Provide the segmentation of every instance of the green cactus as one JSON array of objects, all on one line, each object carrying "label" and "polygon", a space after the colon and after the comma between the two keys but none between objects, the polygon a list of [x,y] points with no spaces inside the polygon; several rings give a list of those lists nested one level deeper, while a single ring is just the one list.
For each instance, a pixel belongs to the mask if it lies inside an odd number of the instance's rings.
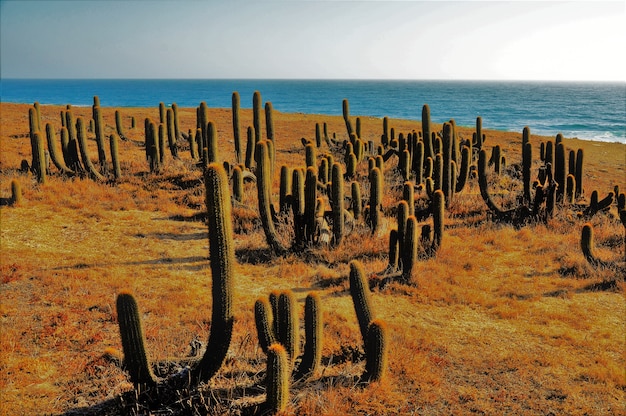
[{"label": "green cactus", "polygon": [[146,137],[145,141],[146,155],[151,173],[157,173],[160,167],[160,158],[159,143],[156,132],[156,124],[148,119],[146,119]]},{"label": "green cactus", "polygon": [[113,175],[115,180],[119,180],[121,177],[121,169],[120,165],[118,145],[119,139],[118,134],[112,133],[109,140],[111,157],[112,161],[113,171]]},{"label": "green cactus", "polygon": [[594,267],[602,267],[604,264],[595,254],[594,240],[593,235],[593,230],[592,225],[588,223],[583,226],[581,234],[581,249],[586,260]]},{"label": "green cactus", "polygon": [[366,361],[365,368],[365,372],[362,379],[368,382],[378,382],[384,377],[387,367],[388,345],[387,326],[381,319],[376,319],[370,322],[367,333]]},{"label": "green cactus", "polygon": [[315,144],[317,148],[320,148],[321,147],[321,143],[322,137],[320,125],[321,124],[317,123],[315,125]]},{"label": "green cactus", "polygon": [[233,185],[233,199],[241,204],[243,201],[244,188],[243,183],[243,172],[239,164],[234,166],[232,175]]},{"label": "green cactus", "polygon": [[269,149],[266,140],[262,140],[255,145],[256,158],[257,191],[259,211],[267,243],[277,255],[282,255],[287,251],[283,244],[279,241],[275,227],[273,217],[274,210],[271,200],[271,190],[272,180],[271,175]]},{"label": "green cactus", "polygon": [[126,135],[125,137],[124,130],[120,111],[116,109],[115,114],[116,130],[118,137],[122,140],[127,140]]},{"label": "green cactus", "polygon": [[377,168],[373,168],[369,175],[370,183],[369,215],[369,224],[373,234],[378,231],[382,221],[382,207],[383,179],[381,171]]},{"label": "green cactus", "polygon": [[362,204],[360,187],[358,182],[355,181],[351,183],[351,209],[355,220],[359,220],[361,215],[362,209]]},{"label": "green cactus", "polygon": [[291,291],[286,291],[281,293],[278,299],[278,314],[273,317],[277,322],[277,331],[276,335],[277,341],[285,347],[291,364],[293,364],[299,353],[299,323],[295,297]]},{"label": "green cactus", "polygon": [[180,127],[180,123],[177,104],[175,102],[171,104],[172,114],[173,112],[174,133],[174,140],[176,141],[183,136],[181,136]]},{"label": "green cactus", "polygon": [[350,287],[350,291],[359,325],[364,345],[366,345],[367,339],[367,333],[369,324],[374,318],[374,313],[372,307],[371,295],[368,280],[366,276],[361,263],[355,259],[349,262],[350,272],[349,277]]},{"label": "green cactus", "polygon": [[331,189],[332,209],[333,233],[333,245],[336,246],[340,245],[345,234],[344,213],[344,188],[342,167],[340,163],[337,162],[333,164],[331,178],[332,185]]},{"label": "green cactus", "polygon": [[[414,215],[406,217],[405,228],[403,232],[403,238],[400,242],[400,254],[402,262],[402,280],[407,283],[411,280],[417,256],[419,243],[417,236],[417,221]],[[400,233],[398,233],[398,237],[400,240]]]},{"label": "green cactus", "polygon": [[254,127],[250,126],[247,129],[247,143],[245,161],[245,167],[248,169],[252,169],[254,166],[254,159],[256,152],[256,144],[255,137],[256,133],[255,132]]},{"label": "green cactus", "polygon": [[399,238],[397,230],[391,230],[389,237],[389,261],[387,269],[393,273],[398,269],[399,251]]},{"label": "green cactus", "polygon": [[274,324],[274,320],[271,308],[270,302],[260,297],[255,303],[254,313],[255,311],[255,321],[259,343],[262,350],[267,354],[270,346],[277,342],[273,326]]},{"label": "green cactus", "polygon": [[207,125],[207,140],[206,144],[207,148],[207,159],[208,163],[218,162],[219,158],[218,153],[218,144],[217,129],[213,121],[209,121]]},{"label": "green cactus", "polygon": [[573,204],[575,201],[575,178],[573,174],[569,174],[567,175],[566,184],[566,189],[564,201],[567,204]]},{"label": "green cactus", "polygon": [[234,320],[233,306],[234,286],[235,249],[233,239],[232,221],[230,195],[227,176],[223,166],[214,162],[208,166],[204,174],[208,223],[209,249],[212,284],[212,310],[211,329],[206,350],[201,360],[193,370],[194,379],[204,382],[208,381],[220,368],[226,356],[232,336]]},{"label": "green cactus", "polygon": [[424,154],[426,158],[430,157],[431,158],[435,158],[435,153],[433,149],[433,144],[431,135],[432,131],[431,122],[430,109],[428,105],[424,103],[422,110],[422,136],[424,144]]},{"label": "green cactus", "polygon": [[554,174],[554,180],[558,183],[557,192],[557,201],[562,201],[564,195],[566,184],[566,171],[565,150],[563,142],[559,142],[555,148],[555,155]]},{"label": "green cactus", "polygon": [[46,135],[48,148],[51,160],[59,171],[64,174],[69,175],[73,175],[74,173],[65,163],[62,156],[58,153],[56,145],[56,136],[54,128],[51,123],[46,123]]},{"label": "green cactus", "polygon": [[444,228],[445,206],[445,197],[443,192],[435,191],[433,195],[433,232],[434,230],[432,248],[435,253],[439,247],[440,247],[443,239]]},{"label": "green cactus", "polygon": [[317,161],[316,163],[317,155],[316,148],[314,144],[310,143],[305,146],[305,161],[307,168],[312,167],[316,169],[317,171]]},{"label": "green cactus", "polygon": [[410,177],[411,167],[411,157],[410,152],[405,148],[400,154],[398,165],[401,177],[404,181],[408,181]]},{"label": "green cactus", "polygon": [[102,181],[106,180],[95,168],[92,163],[89,157],[88,149],[87,144],[85,127],[83,121],[83,119],[79,117],[76,124],[77,134],[77,139],[83,164],[83,165],[92,179]]},{"label": "green cactus", "polygon": [[280,174],[279,197],[279,212],[282,214],[286,214],[290,207],[290,203],[292,187],[292,174],[291,170],[287,165],[281,166]]},{"label": "green cactus", "polygon": [[156,387],[157,381],[153,373],[149,364],[145,348],[145,341],[143,333],[137,304],[133,296],[127,292],[122,292],[117,296],[116,305],[119,328],[121,337],[124,355],[124,366],[137,390]]},{"label": "green cactus", "polygon": [[237,164],[243,163],[242,150],[242,142],[240,122],[240,96],[238,92],[232,92],[232,112],[233,134],[235,150],[235,159]]},{"label": "green cactus", "polygon": [[415,179],[415,184],[422,184],[424,177],[424,141],[418,141],[415,145],[412,157],[412,169],[414,173]]},{"label": "green cactus", "polygon": [[160,101],[159,106],[159,123],[161,124],[165,124],[166,122],[166,107],[164,103]]},{"label": "green cactus", "polygon": [[458,175],[455,175],[456,179],[455,193],[461,193],[468,181],[471,162],[471,149],[467,146],[463,146],[461,153],[461,163]]},{"label": "green cactus", "polygon": [[[157,127],[157,136],[159,156],[159,161],[160,165],[163,165],[165,161],[166,150],[165,144],[166,128],[164,123],[159,123]],[[206,156],[202,161],[206,162]],[[206,151],[205,147],[202,151]],[[207,165],[202,165],[205,166]]]},{"label": "green cactus", "polygon": [[[97,96],[94,99],[94,104],[92,107],[92,113],[94,122],[95,138],[97,149],[100,172],[105,175],[107,172],[107,165],[106,161],[104,129],[104,124],[102,118],[102,112],[100,106],[95,104],[100,102]],[[86,168],[91,169],[87,167],[87,165]]]},{"label": "green cactus", "polygon": [[259,91],[254,91],[253,96],[253,122],[255,143],[258,143],[261,139],[261,122],[262,100],[261,95]]},{"label": "green cactus", "polygon": [[575,168],[575,184],[576,182],[575,197],[577,198],[583,196],[583,162],[584,154],[583,149],[578,149],[576,157]]},{"label": "green cactus", "polygon": [[383,132],[381,136],[381,142],[384,148],[387,148],[389,144],[389,121],[388,117],[384,117],[383,120]]},{"label": "green cactus", "polygon": [[350,120],[349,103],[347,99],[343,99],[342,104],[342,108],[343,116],[349,138],[352,134],[355,134],[352,124]]},{"label": "green cactus", "polygon": [[266,403],[267,411],[271,414],[279,413],[285,410],[289,400],[289,364],[286,350],[281,344],[272,344],[268,350],[267,355],[267,365],[266,388],[267,392],[266,397]]},{"label": "green cactus", "polygon": [[291,199],[294,222],[295,246],[301,246],[305,244],[305,223],[304,219],[305,205],[305,181],[303,171],[299,169],[294,169],[292,173],[292,184]]},{"label": "green cactus", "polygon": [[330,168],[328,163],[328,159],[327,158],[323,158],[320,160],[320,164],[318,168],[318,181],[322,184],[328,184],[329,180],[330,180],[329,175]]},{"label": "green cactus", "polygon": [[315,214],[317,202],[317,176],[314,167],[308,167],[306,170],[306,174],[304,184],[304,203],[305,201],[304,210],[305,232],[305,239],[308,244],[314,243],[316,227],[316,216]]},{"label": "green cactus", "polygon": [[[166,112],[166,129],[168,141],[168,145],[170,150],[170,152],[173,158],[178,158],[178,153],[177,140],[175,128],[174,113],[172,109],[168,108]],[[213,162],[209,159],[209,163]]]},{"label": "green cactus", "polygon": [[189,144],[190,156],[192,160],[197,160],[198,158],[198,147],[197,145],[200,140],[201,142],[201,137],[202,133],[200,128],[196,128],[195,132],[195,136],[193,133],[191,129],[189,129],[188,138]]},{"label": "green cactus", "polygon": [[522,159],[522,170],[523,192],[523,201],[525,204],[529,204],[531,200],[531,177],[532,155],[532,146],[528,139],[530,135],[530,130],[528,127],[524,127],[523,134],[524,140],[523,138]]},{"label": "green cactus", "polygon": [[321,364],[322,352],[323,335],[322,306],[320,298],[317,293],[309,293],[305,300],[305,337],[306,341],[302,358],[295,378],[300,379],[314,375]]}]

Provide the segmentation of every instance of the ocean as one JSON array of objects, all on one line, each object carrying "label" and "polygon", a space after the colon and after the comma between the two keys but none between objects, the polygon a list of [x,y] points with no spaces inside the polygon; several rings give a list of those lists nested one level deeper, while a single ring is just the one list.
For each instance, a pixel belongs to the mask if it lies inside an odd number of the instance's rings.
[{"label": "ocean", "polygon": [[476,116],[481,116],[486,129],[521,132],[524,126],[529,126],[533,134],[552,136],[560,133],[569,138],[626,143],[626,83],[487,81],[289,80],[211,80],[135,79],[57,80],[1,79],[0,84],[0,95],[2,102],[29,103],[87,106],[93,104],[93,95],[98,95],[102,106],[113,107],[143,107],[158,106],[159,102],[170,104],[174,102],[181,107],[197,107],[202,100],[210,107],[230,108],[232,92],[239,91],[242,108],[252,108],[252,93],[258,89],[264,102],[271,101],[275,110],[283,112],[342,115],[342,99],[349,99],[351,116],[363,116],[399,118],[420,121],[423,103],[430,105],[432,122],[441,123],[453,117],[458,125],[475,126]]}]

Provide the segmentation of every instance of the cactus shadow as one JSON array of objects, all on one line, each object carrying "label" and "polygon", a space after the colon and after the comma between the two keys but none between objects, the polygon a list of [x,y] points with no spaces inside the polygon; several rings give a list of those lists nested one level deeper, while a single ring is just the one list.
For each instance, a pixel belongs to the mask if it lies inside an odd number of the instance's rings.
[{"label": "cactus shadow", "polygon": [[7,206],[11,205],[12,201],[12,198],[8,197],[10,198],[0,198],[0,206]]},{"label": "cactus shadow", "polygon": [[248,264],[252,265],[267,264],[271,263],[275,258],[273,251],[269,248],[250,249],[246,248],[247,249],[236,249],[235,254],[237,261],[241,264]]},{"label": "cactus shadow", "polygon": [[137,237],[146,238],[153,238],[161,240],[189,241],[194,240],[204,240],[208,239],[208,232],[200,232],[198,233],[189,234],[167,233],[160,233],[142,234],[138,234]]}]

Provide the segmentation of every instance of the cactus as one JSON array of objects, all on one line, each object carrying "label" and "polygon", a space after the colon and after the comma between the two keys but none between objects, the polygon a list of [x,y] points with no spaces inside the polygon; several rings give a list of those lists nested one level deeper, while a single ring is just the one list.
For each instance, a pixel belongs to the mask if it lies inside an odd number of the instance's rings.
[{"label": "cactus", "polygon": [[282,214],[286,214],[290,207],[290,203],[292,187],[292,174],[291,170],[287,165],[282,165],[280,172],[279,197],[279,212]]},{"label": "cactus", "polygon": [[308,167],[306,170],[306,174],[304,184],[304,208],[305,236],[306,242],[310,244],[314,242],[316,227],[316,216],[315,214],[317,202],[317,177],[314,167]]},{"label": "cactus", "polygon": [[267,354],[267,373],[266,380],[267,388],[266,403],[267,411],[272,414],[284,411],[287,405],[289,398],[289,364],[286,350],[281,344],[274,344],[269,347]]},{"label": "cactus", "polygon": [[407,216],[405,228],[403,232],[403,239],[400,241],[400,233],[398,232],[399,245],[401,244],[400,254],[402,262],[402,272],[401,276],[403,281],[408,283],[411,279],[413,273],[415,262],[417,258],[418,249],[417,228],[417,221],[414,215]]},{"label": "cactus", "polygon": [[477,148],[479,152],[482,148],[483,141],[482,124],[482,119],[479,115],[476,120],[476,148]]},{"label": "cactus", "polygon": [[124,133],[123,125],[120,111],[116,109],[115,114],[116,130],[118,137],[122,140],[127,140],[127,139]]},{"label": "cactus", "polygon": [[160,166],[159,149],[159,143],[156,134],[156,127],[155,123],[146,118],[146,137],[145,141],[146,155],[151,173],[154,173],[158,171]]},{"label": "cactus", "polygon": [[383,180],[381,171],[377,168],[374,168],[370,173],[370,189],[369,212],[369,224],[373,234],[377,232],[382,221],[382,207],[381,207],[383,187]]},{"label": "cactus", "polygon": [[431,136],[432,131],[431,124],[430,109],[428,105],[424,103],[422,110],[422,136],[424,143],[424,154],[426,158],[430,157],[431,158],[435,158],[435,153],[433,149],[433,144]]},{"label": "cactus", "polygon": [[217,140],[218,142],[217,133],[217,129],[215,125],[212,121],[209,121],[207,125],[207,140],[206,144],[207,154],[207,159],[208,163],[213,163],[218,162],[218,149]]},{"label": "cactus", "polygon": [[196,160],[198,159],[198,148],[197,144],[201,139],[201,133],[202,135],[201,129],[196,128],[198,129],[195,130],[195,135],[193,134],[191,129],[189,129],[188,137],[190,154],[191,159]]},{"label": "cactus", "polygon": [[16,179],[12,179],[11,182],[11,192],[10,205],[17,206],[21,205],[23,200],[22,195],[21,185],[19,181]]},{"label": "cactus", "polygon": [[522,152],[522,170],[523,192],[523,202],[527,204],[531,202],[531,176],[532,154],[532,146],[529,141],[530,135],[530,131],[529,127],[524,127],[523,131]]},{"label": "cactus", "polygon": [[233,134],[235,150],[235,159],[237,164],[243,163],[242,156],[242,143],[240,123],[240,96],[238,92],[232,92],[232,112]]},{"label": "cactus", "polygon": [[174,133],[174,141],[176,141],[180,138],[183,136],[181,136],[180,127],[180,123],[178,111],[178,107],[176,103],[172,103],[171,106],[172,111],[173,115]]},{"label": "cactus", "polygon": [[247,142],[245,160],[245,168],[252,169],[256,152],[256,148],[255,135],[254,127],[250,126],[247,129]]},{"label": "cactus", "polygon": [[592,225],[588,223],[583,226],[581,234],[581,249],[586,260],[594,267],[602,267],[606,264],[595,256],[595,251],[593,235],[593,230]]},{"label": "cactus", "polygon": [[[166,112],[166,129],[168,141],[170,152],[173,158],[178,158],[178,153],[176,132],[175,128],[174,113],[170,107]],[[213,162],[209,159],[209,163]]]},{"label": "cactus", "polygon": [[201,161],[202,166],[206,167],[207,163],[206,157],[206,153],[205,149],[207,145],[207,139],[208,115],[208,108],[206,102],[202,101],[197,109],[197,128],[200,128],[202,133],[200,142],[198,144],[198,151]]},{"label": "cactus", "polygon": [[255,143],[258,143],[261,139],[261,122],[262,100],[261,95],[259,91],[254,91],[253,96],[253,122]]},{"label": "cactus", "polygon": [[372,382],[380,381],[384,377],[387,366],[388,344],[387,328],[385,323],[379,319],[375,319],[369,325],[367,335],[366,357],[365,372],[362,378],[363,381]]},{"label": "cactus", "polygon": [[456,181],[455,192],[458,193],[462,191],[466,185],[469,174],[471,162],[470,157],[471,159],[470,153],[471,151],[469,146],[463,146],[461,153],[461,163],[460,167]]},{"label": "cactus", "polygon": [[306,342],[304,346],[304,351],[301,362],[296,373],[295,378],[300,379],[314,375],[321,363],[322,353],[323,332],[322,315],[322,307],[320,298],[317,293],[309,293],[305,300],[305,336]]},{"label": "cactus", "polygon": [[256,156],[257,191],[259,211],[267,243],[277,255],[282,255],[287,251],[283,244],[278,239],[273,218],[273,206],[271,200],[271,186],[272,182],[271,178],[269,152],[267,141],[263,140],[256,144],[255,148]]},{"label": "cactus", "polygon": [[412,169],[414,173],[415,179],[415,184],[420,184],[423,182],[424,174],[424,141],[419,141],[415,144],[412,159]]},{"label": "cactus", "polygon": [[243,172],[239,164],[234,166],[232,175],[233,185],[233,199],[241,204],[243,201],[243,195],[244,191],[243,182]]},{"label": "cactus", "polygon": [[[165,160],[165,143],[166,129],[164,123],[159,123],[157,129],[157,138],[159,155],[159,161],[160,165],[163,165]],[[206,161],[205,157],[202,161]],[[206,148],[202,150],[206,151]]]},{"label": "cactus", "polygon": [[46,123],[46,135],[48,148],[51,160],[54,164],[58,170],[64,174],[71,175],[75,173],[65,164],[65,162],[60,154],[58,153],[56,145],[56,135],[53,127],[50,123]]},{"label": "cactus", "polygon": [[350,271],[349,277],[350,287],[350,291],[358,321],[364,345],[366,345],[367,339],[367,333],[369,324],[374,318],[374,314],[372,308],[371,295],[367,278],[365,275],[362,264],[358,260],[353,260],[349,263]]},{"label": "cactus", "polygon": [[82,118],[78,117],[77,120],[77,139],[79,146],[82,161],[84,166],[87,170],[88,174],[95,180],[105,181],[105,179],[95,168],[90,160],[87,145],[85,127]]},{"label": "cactus", "polygon": [[230,195],[228,187],[228,178],[222,165],[215,163],[209,165],[204,173],[208,226],[210,263],[212,283],[212,310],[211,329],[206,350],[201,360],[193,370],[194,378],[200,381],[206,382],[216,373],[221,366],[226,356],[232,336],[234,319],[233,307],[235,252],[233,237]]},{"label": "cactus", "polygon": [[351,183],[351,209],[355,220],[359,220],[361,215],[362,209],[362,204],[360,188],[359,183],[355,181]]},{"label": "cactus", "polygon": [[411,181],[406,181],[403,185],[403,195],[402,199],[408,204],[408,215],[415,215],[414,196],[414,185]]},{"label": "cactus", "polygon": [[110,150],[112,162],[114,179],[118,181],[121,177],[121,170],[119,156],[118,146],[119,138],[117,134],[113,133],[110,136]]},{"label": "cactus", "polygon": [[[94,98],[94,104],[92,107],[92,112],[94,123],[95,136],[95,140],[97,145],[97,149],[100,171],[103,175],[107,173],[106,153],[105,152],[104,124],[102,118],[102,114],[101,109],[99,105],[99,99],[96,95]],[[86,169],[91,169],[90,168],[85,165]]]},{"label": "cactus", "polygon": [[157,381],[150,367],[145,349],[145,342],[138,310],[137,304],[133,296],[127,292],[122,292],[117,296],[116,305],[118,320],[124,355],[124,364],[136,389],[141,390],[145,388],[152,388],[156,386]]},{"label": "cactus", "polygon": [[343,116],[347,131],[349,137],[353,134],[355,133],[350,120],[349,107],[349,103],[347,99],[343,99],[342,104],[342,108]]},{"label": "cactus", "polygon": [[342,169],[341,164],[337,162],[335,162],[332,167],[332,177],[331,181],[332,183],[331,191],[333,227],[333,245],[336,246],[340,245],[345,232],[344,215],[344,189]]},{"label": "cactus", "polygon": [[269,301],[262,298],[259,298],[255,303],[254,311],[255,315],[255,321],[259,343],[263,352],[267,354],[270,346],[277,342],[273,326],[274,319]]},{"label": "cactus", "polygon": [[165,124],[166,120],[166,107],[164,103],[160,101],[159,106],[159,123]]},{"label": "cactus", "polygon": [[566,173],[565,150],[563,142],[559,142],[555,148],[555,155],[554,174],[554,179],[558,185],[557,190],[557,201],[562,201],[564,195],[566,184]]},{"label": "cactus", "polygon": [[293,294],[290,290],[281,293],[278,299],[278,314],[274,316],[277,326],[276,338],[278,342],[284,346],[289,357],[290,363],[293,364],[299,353],[299,327],[298,314],[295,306],[296,302]]},{"label": "cactus", "polygon": [[575,200],[575,178],[573,174],[569,174],[567,175],[566,184],[566,190],[565,194],[564,203],[569,204],[573,204]]},{"label": "cactus", "polygon": [[578,149],[576,157],[575,166],[575,182],[576,186],[575,191],[575,197],[577,198],[583,196],[583,162],[584,154],[583,149]]},{"label": "cactus", "polygon": [[321,146],[321,142],[322,138],[321,137],[321,132],[320,125],[321,124],[317,123],[315,125],[315,144],[317,148],[320,148]]}]

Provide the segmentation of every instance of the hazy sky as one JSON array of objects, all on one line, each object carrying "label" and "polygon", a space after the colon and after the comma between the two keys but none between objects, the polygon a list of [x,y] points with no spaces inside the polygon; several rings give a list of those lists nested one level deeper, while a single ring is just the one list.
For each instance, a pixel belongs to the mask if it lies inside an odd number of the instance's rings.
[{"label": "hazy sky", "polygon": [[211,1],[201,0],[69,1],[33,1],[1,0],[0,75],[4,78],[305,78],[590,80],[626,80],[626,1],[516,1],[316,1],[294,0],[272,1],[257,0]]}]

